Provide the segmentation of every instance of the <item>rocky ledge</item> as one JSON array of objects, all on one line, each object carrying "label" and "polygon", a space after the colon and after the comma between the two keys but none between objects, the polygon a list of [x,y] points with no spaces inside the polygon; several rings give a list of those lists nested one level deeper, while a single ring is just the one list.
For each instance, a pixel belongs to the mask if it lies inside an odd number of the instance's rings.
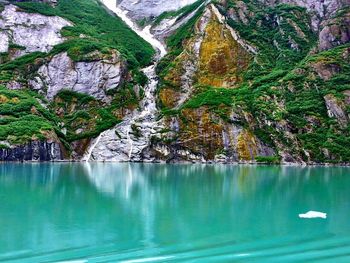
[{"label": "rocky ledge", "polygon": [[56,142],[52,141],[33,141],[25,145],[15,146],[8,148],[4,148],[0,149],[0,161],[59,161],[64,159],[60,144]]}]

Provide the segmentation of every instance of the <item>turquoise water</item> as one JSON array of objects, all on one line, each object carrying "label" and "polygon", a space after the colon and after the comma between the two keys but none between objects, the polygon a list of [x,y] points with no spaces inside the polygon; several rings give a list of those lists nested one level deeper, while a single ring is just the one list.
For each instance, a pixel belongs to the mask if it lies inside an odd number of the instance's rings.
[{"label": "turquoise water", "polygon": [[[121,164],[1,164],[0,169],[0,262],[125,262],[350,262],[350,168],[255,166]],[[298,214],[313,210],[327,213],[327,219],[300,219]]]}]

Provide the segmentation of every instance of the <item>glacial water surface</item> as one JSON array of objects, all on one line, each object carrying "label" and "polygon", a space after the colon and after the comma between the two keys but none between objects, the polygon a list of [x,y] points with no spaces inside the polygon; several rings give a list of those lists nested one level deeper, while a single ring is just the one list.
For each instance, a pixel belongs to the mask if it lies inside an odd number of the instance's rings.
[{"label": "glacial water surface", "polygon": [[[217,165],[180,165],[92,163],[64,164],[0,164],[0,262],[71,262],[75,263],[106,262],[300,262],[350,262],[350,168],[330,167],[233,166]],[[300,218],[299,214],[314,211],[327,213],[327,218]]]}]

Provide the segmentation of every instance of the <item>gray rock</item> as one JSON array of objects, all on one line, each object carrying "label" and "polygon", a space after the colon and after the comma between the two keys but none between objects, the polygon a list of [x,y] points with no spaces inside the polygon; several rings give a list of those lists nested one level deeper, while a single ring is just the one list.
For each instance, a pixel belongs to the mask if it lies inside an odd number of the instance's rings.
[{"label": "gray rock", "polygon": [[157,116],[156,99],[155,95],[158,82],[155,70],[155,65],[143,69],[143,71],[150,81],[145,88],[145,96],[140,104],[140,108],[129,113],[124,119],[125,120],[113,128],[104,132],[93,141],[83,159],[86,161],[90,160],[103,161],[116,161],[120,162],[135,161],[140,161],[147,162],[156,160],[154,156],[147,156],[147,150],[151,143],[153,137],[161,131],[163,127],[161,121],[157,121]]},{"label": "gray rock", "polygon": [[66,26],[71,26],[72,24],[63,18],[54,16],[46,16],[38,14],[22,12],[14,5],[6,5],[0,16],[0,52],[7,52],[9,42],[22,46],[26,48],[20,55],[37,51],[44,52],[48,52],[56,45],[63,42],[64,40],[60,33],[61,29]]},{"label": "gray rock", "polygon": [[115,52],[108,58],[100,58],[95,61],[85,62],[75,62],[69,57],[67,53],[61,53],[55,56],[38,70],[37,75],[34,79],[29,82],[30,86],[34,89],[44,91],[47,98],[51,100],[59,91],[66,89],[87,94],[93,96],[97,99],[108,102],[110,98],[107,93],[110,90],[118,88],[122,82],[125,71],[125,65],[119,54]]},{"label": "gray rock", "polygon": [[24,145],[18,146],[14,146],[10,148],[0,149],[0,161],[56,161],[63,160],[63,155],[60,144],[56,142],[48,141],[34,141]]},{"label": "gray rock", "polygon": [[143,19],[141,18],[155,17],[161,14],[166,11],[178,10],[182,7],[186,6],[195,2],[197,0],[175,0],[177,1],[169,0],[116,0],[119,7],[127,11],[128,11],[128,15],[136,20]]},{"label": "gray rock", "polygon": [[343,7],[350,5],[350,0],[260,0],[260,2],[263,2],[272,5],[276,5],[280,3],[284,3],[288,4],[297,5],[303,7],[304,7],[311,12],[315,13],[319,17],[330,17],[330,16],[335,14],[337,10],[338,10]]},{"label": "gray rock", "polygon": [[7,33],[5,32],[0,31],[0,53],[4,53],[8,51],[9,47],[9,38]]},{"label": "gray rock", "polygon": [[327,94],[329,95],[324,96],[324,98],[327,108],[328,116],[331,118],[336,118],[336,119],[341,127],[345,128],[349,122],[349,117],[346,113],[346,108],[344,103],[331,94]]},{"label": "gray rock", "polygon": [[173,33],[179,28],[185,24],[194,16],[195,16],[199,8],[205,5],[210,1],[207,0],[202,2],[204,3],[203,4],[192,12],[192,13],[188,14],[185,16],[180,15],[175,17],[166,18],[161,21],[158,25],[152,25],[152,33],[159,39],[164,40],[165,39]]},{"label": "gray rock", "polygon": [[320,27],[320,23],[324,20],[334,15],[340,8],[345,7],[350,5],[350,0],[258,0],[261,2],[271,5],[276,5],[280,3],[284,3],[296,5],[304,7],[313,14],[312,21],[312,26],[315,31],[319,31]]},{"label": "gray rock", "polygon": [[322,27],[321,31],[319,35],[319,50],[323,51],[337,46],[340,45],[350,42],[350,12],[349,12],[340,18],[329,19],[322,23]]},{"label": "gray rock", "polygon": [[324,64],[323,62],[313,63],[312,67],[319,77],[325,81],[327,81],[340,72],[341,70],[340,66],[336,64]]}]

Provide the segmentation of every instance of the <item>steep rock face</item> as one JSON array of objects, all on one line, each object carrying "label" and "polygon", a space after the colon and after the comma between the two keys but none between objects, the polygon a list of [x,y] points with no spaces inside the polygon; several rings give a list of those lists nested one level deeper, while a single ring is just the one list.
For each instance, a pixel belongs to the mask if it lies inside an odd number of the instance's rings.
[{"label": "steep rock face", "polygon": [[0,96],[0,113],[1,117],[0,136],[3,160],[47,160],[63,158],[62,155],[47,153],[53,150],[53,142],[60,143],[67,159],[80,159],[85,153],[92,139],[121,122],[129,110],[137,107],[139,102],[145,94],[142,88],[148,80],[139,69],[151,63],[154,51],[151,45],[138,36],[123,22],[105,9],[100,1],[88,0],[56,1],[52,0],[16,1],[8,1],[0,0]]},{"label": "steep rock face", "polygon": [[[330,118],[335,118],[338,122],[341,127],[346,128],[348,123],[349,123],[349,117],[347,113],[346,115],[346,104],[349,105],[348,103],[344,103],[342,100],[338,99],[333,95],[332,94],[328,94],[324,97],[326,104],[327,108],[327,112]],[[347,91],[346,95],[349,91]]]},{"label": "steep rock face", "polygon": [[205,6],[209,1],[207,0],[206,1],[200,2],[195,2],[191,5],[191,9],[188,11],[185,10],[186,13],[182,12],[176,12],[169,16],[166,16],[160,20],[156,19],[154,23],[152,23],[151,28],[151,32],[159,39],[165,41],[166,38],[172,34],[178,29],[180,28],[187,23],[196,16],[197,12]]},{"label": "steep rock face", "polygon": [[223,121],[220,116],[220,112],[227,114],[228,108],[225,104],[218,105],[216,111],[204,106],[196,108],[186,104],[188,100],[201,90],[197,87],[210,85],[213,89],[213,93],[220,93],[220,89],[216,92],[214,88],[235,88],[242,80],[242,73],[246,70],[257,50],[241,38],[235,30],[227,25],[226,20],[220,13],[214,5],[209,5],[195,24],[193,36],[185,42],[184,50],[166,70],[159,95],[161,104],[169,109],[178,110],[180,116],[165,117],[163,121],[169,132],[161,134],[160,138],[156,139],[149,150],[151,154],[162,160],[170,162],[187,161],[204,162],[208,161],[223,162],[248,162],[254,160],[258,156],[273,156],[276,152],[265,144],[247,129],[242,127],[237,119],[245,114],[242,112],[232,112],[229,122]]},{"label": "steep rock face", "polygon": [[[153,26],[152,31],[168,44],[169,55],[159,63],[158,110],[155,101],[155,92],[158,79],[154,72],[144,71],[151,81],[141,93],[141,83],[146,81],[140,72],[135,72],[138,78],[136,82],[127,70],[121,55],[116,52],[106,55],[104,47],[120,48],[113,45],[119,38],[107,43],[105,39],[112,39],[109,27],[97,40],[94,23],[83,35],[68,29],[76,42],[67,41],[67,52],[43,54],[36,57],[12,74],[13,65],[7,65],[0,75],[0,80],[12,89],[33,88],[50,99],[50,110],[57,118],[53,118],[38,105],[26,108],[26,113],[34,115],[28,118],[22,113],[15,113],[21,123],[46,118],[51,119],[44,125],[39,125],[34,137],[30,134],[27,139],[35,141],[46,134],[40,131],[48,129],[55,132],[69,144],[73,158],[79,159],[85,154],[83,160],[116,161],[130,161],[251,162],[261,160],[282,160],[286,162],[350,162],[349,121],[349,46],[349,14],[347,10],[337,11],[349,5],[349,0],[279,0],[244,1],[224,0],[207,5],[205,1],[185,15],[175,12]],[[123,0],[118,3],[135,21],[157,15],[166,10],[171,10],[186,3],[144,0],[134,1]],[[52,150],[51,146],[39,146],[33,142],[25,146],[14,146],[10,149],[3,149],[3,159],[14,160],[29,159],[56,159],[47,152]],[[8,36],[15,24],[4,30],[0,30],[0,51],[9,52],[17,45],[13,58],[26,53]],[[3,107],[5,119],[8,108],[22,110],[17,104],[17,95],[8,99],[12,107]],[[97,46],[98,51],[73,57],[82,50],[90,50],[90,46]],[[52,51],[52,45],[43,43],[44,48],[36,47],[33,51]],[[48,30],[45,25],[37,25],[36,29]],[[14,133],[10,121],[8,131]],[[62,40],[57,27],[57,37]],[[24,13],[17,10],[14,15]],[[124,58],[130,53],[123,53]]]},{"label": "steep rock face", "polygon": [[338,10],[342,8],[350,5],[350,1],[348,0],[261,0],[259,1],[269,5],[276,5],[281,3],[290,4],[307,8],[307,10],[313,13],[317,16],[314,17],[314,22],[320,22],[320,19],[325,18],[327,18],[335,14]]},{"label": "steep rock face", "polygon": [[50,16],[50,17],[38,14],[30,14],[22,11],[17,7],[13,5],[6,5],[0,15],[0,52],[8,52],[9,46],[10,43],[21,47],[20,51],[14,56],[16,57],[28,53],[37,51],[44,52],[48,52],[56,45],[63,42],[64,40],[60,33],[61,29],[66,26],[71,26],[72,24],[66,20],[60,17]]},{"label": "steep rock face", "polygon": [[147,154],[147,149],[154,136],[162,131],[164,128],[161,121],[157,120],[157,113],[155,93],[158,81],[155,71],[155,66],[153,65],[142,70],[144,74],[148,77],[148,82],[144,88],[144,96],[137,108],[129,108],[125,113],[123,121],[114,127],[100,134],[92,143],[83,159],[88,160],[109,161],[117,161],[121,162],[128,161],[145,162],[156,161],[155,156]]},{"label": "steep rock face", "polygon": [[3,53],[7,52],[9,48],[9,42],[10,44],[9,38],[7,34],[8,33],[2,32],[0,32],[0,40],[1,38],[0,45],[0,52]]},{"label": "steep rock face", "polygon": [[185,51],[180,54],[175,60],[172,67],[171,66],[164,77],[164,83],[160,91],[159,96],[162,104],[169,108],[180,107],[189,97],[193,89],[195,75],[198,71],[198,62],[200,58],[200,48],[204,38],[204,34],[203,33],[209,22],[212,17],[212,13],[208,8],[196,24],[194,37],[190,40],[186,46]]},{"label": "steep rock face", "polygon": [[200,47],[198,82],[200,84],[209,85],[219,87],[233,87],[240,82],[242,73],[248,66],[251,56],[239,42],[234,39],[234,35],[227,27],[216,12],[214,5],[211,6],[212,12],[210,21],[206,26],[203,33],[204,37]]},{"label": "steep rock face", "polygon": [[316,0],[270,0],[266,1],[262,1],[266,3],[264,4],[275,5],[281,3],[291,4],[294,5],[304,7],[310,12],[312,19],[312,25],[315,32],[319,32],[319,50],[324,50],[329,49],[338,45],[343,44],[349,42],[350,38],[350,34],[349,29],[350,25],[349,12],[348,12],[337,17],[335,17],[340,9],[350,7],[350,0],[324,0],[320,1]]},{"label": "steep rock face", "polygon": [[178,10],[180,8],[195,2],[197,0],[176,0],[178,1],[160,0],[117,0],[117,4],[123,9],[129,11],[128,15],[137,20],[144,18],[155,17],[166,11]]},{"label": "steep rock face", "polygon": [[60,143],[53,141],[33,141],[25,145],[18,146],[14,146],[10,148],[5,148],[0,149],[0,161],[59,161],[64,159],[64,158]]},{"label": "steep rock face", "polygon": [[350,12],[345,12],[341,16],[333,18],[327,20],[322,23],[322,28],[319,35],[319,50],[325,50],[350,42]]},{"label": "steep rock face", "polygon": [[190,97],[194,84],[203,85],[210,85],[218,87],[233,87],[240,82],[242,74],[247,67],[251,59],[253,52],[255,52],[254,48],[242,40],[235,31],[226,24],[224,19],[217,10],[213,4],[206,9],[201,17],[196,24],[194,36],[188,41],[183,52],[178,56],[169,69],[164,77],[164,84],[159,94],[162,104],[170,108],[179,107]]},{"label": "steep rock face", "polygon": [[[346,149],[349,144],[348,135],[349,114],[347,81],[349,72],[347,47],[342,45],[349,42],[348,33],[349,27],[346,9],[339,10],[349,5],[347,1],[259,1],[265,4],[260,5],[254,1],[234,1],[226,0],[207,8],[192,26],[191,21],[173,33],[168,39],[170,49],[169,64],[163,68],[162,62],[160,69],[161,85],[159,93],[160,104],[163,108],[163,121],[169,132],[164,132],[159,138],[155,139],[151,149],[152,154],[163,160],[172,161],[218,161],[227,162],[261,160],[273,160],[277,155],[285,162],[313,163],[313,162],[349,160],[350,153]],[[190,37],[184,36],[180,44],[174,41],[182,37],[179,32],[190,27],[193,31]]]},{"label": "steep rock face", "polygon": [[[165,118],[165,126],[171,129],[171,133],[163,134],[162,143],[155,140],[150,150],[158,159],[170,162],[188,161],[193,162],[207,162],[209,161],[226,163],[239,162],[247,162],[254,161],[257,156],[272,156],[276,153],[273,149],[265,144],[247,129],[237,124],[222,121],[218,115],[212,112],[207,107],[203,107],[196,109],[183,109],[181,118]],[[235,118],[234,113],[231,118]]]},{"label": "steep rock face", "polygon": [[29,81],[29,85],[34,89],[43,92],[50,101],[59,91],[65,89],[90,95],[100,100],[106,101],[110,101],[109,91],[116,89],[121,85],[126,73],[126,67],[125,63],[117,52],[113,51],[110,55],[103,55],[97,52],[89,56],[92,61],[80,62],[75,62],[69,57],[67,53],[61,53],[52,57],[47,63],[40,67],[34,80]]}]

